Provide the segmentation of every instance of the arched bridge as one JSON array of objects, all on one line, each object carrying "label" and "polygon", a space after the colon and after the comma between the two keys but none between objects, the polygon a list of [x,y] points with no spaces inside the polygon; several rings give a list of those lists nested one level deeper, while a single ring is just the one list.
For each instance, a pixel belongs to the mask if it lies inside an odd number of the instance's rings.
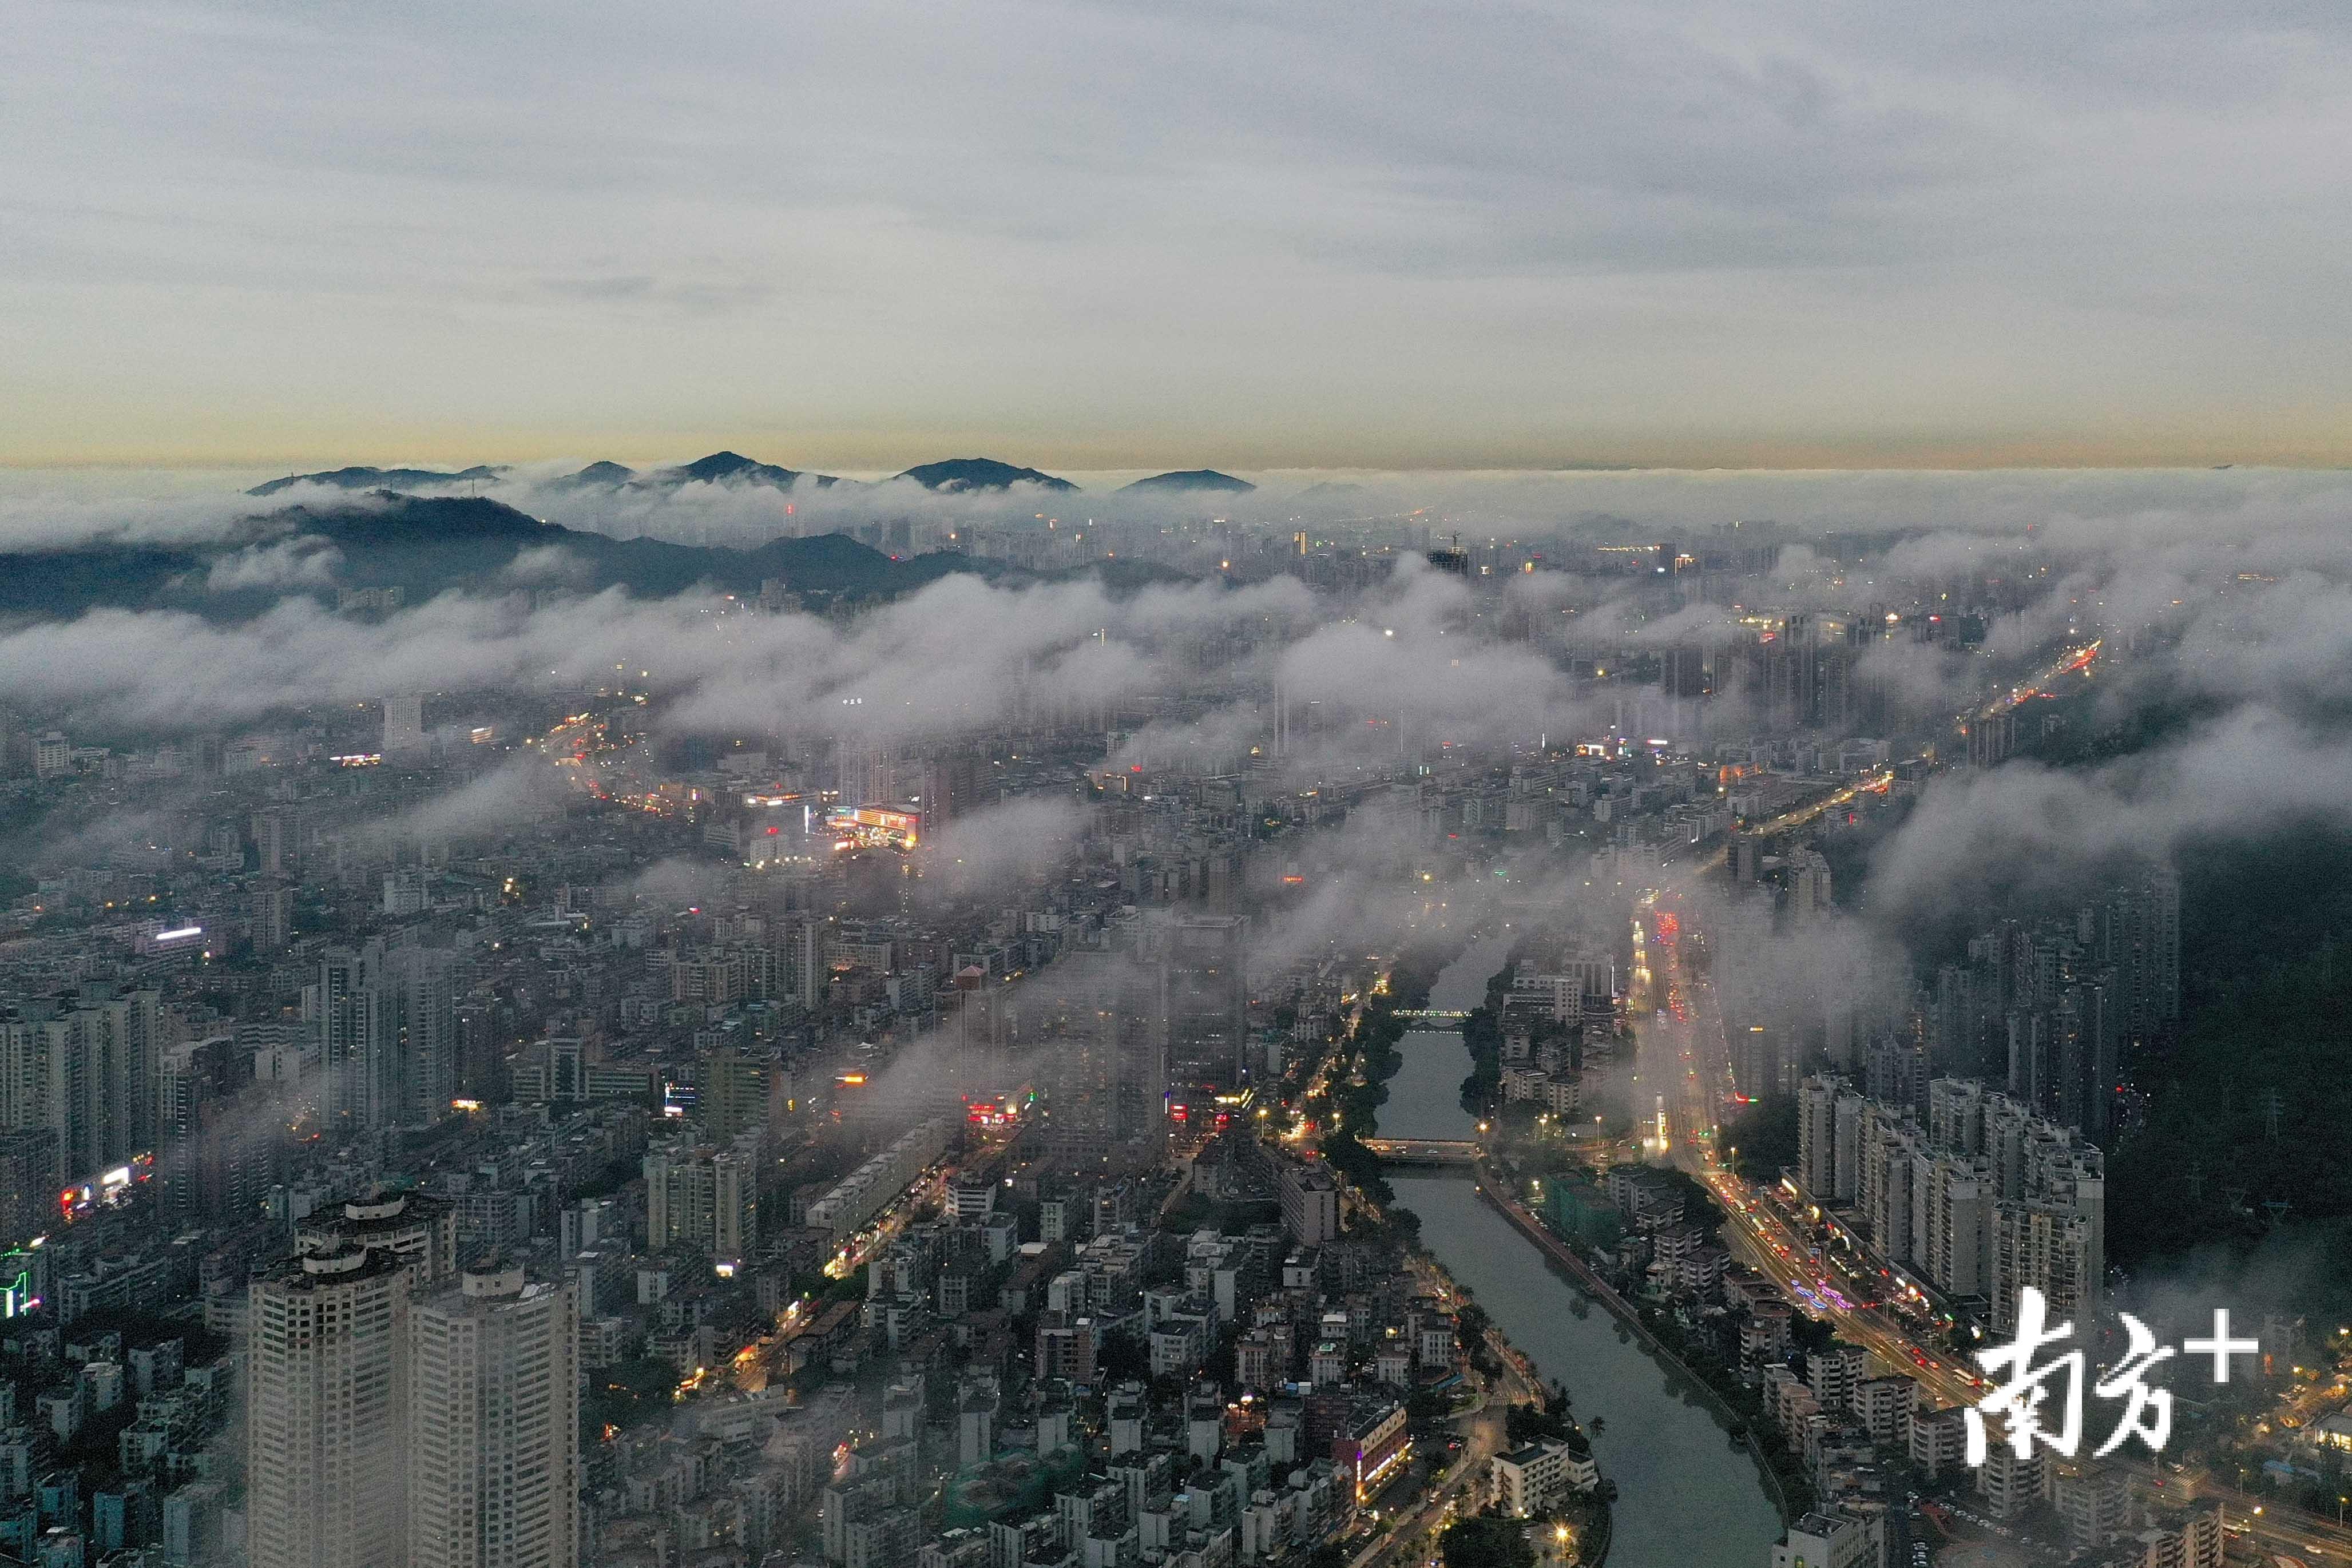
[{"label": "arched bridge", "polygon": [[1387,1164],[1433,1166],[1468,1166],[1475,1161],[1477,1145],[1466,1140],[1391,1139],[1375,1137],[1363,1140],[1364,1146]]}]

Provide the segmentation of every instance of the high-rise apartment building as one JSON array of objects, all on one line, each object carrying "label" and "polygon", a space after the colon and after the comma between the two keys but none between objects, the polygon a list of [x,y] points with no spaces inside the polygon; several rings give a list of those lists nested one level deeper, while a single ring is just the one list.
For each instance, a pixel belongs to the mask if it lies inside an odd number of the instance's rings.
[{"label": "high-rise apartment building", "polygon": [[73,746],[68,737],[62,732],[52,730],[42,735],[34,744],[34,775],[43,781],[73,772]]},{"label": "high-rise apartment building", "polygon": [[294,1238],[297,1255],[333,1255],[354,1248],[390,1254],[410,1270],[412,1291],[423,1291],[457,1276],[457,1215],[446,1201],[418,1194],[379,1193],[350,1200],[333,1208],[315,1211],[298,1225]]},{"label": "high-rise apartment building", "polygon": [[1944,1294],[1961,1299],[1983,1296],[1990,1283],[1988,1256],[1992,1195],[1990,1166],[1982,1158],[1942,1152],[1923,1156],[1915,1171],[1915,1187],[1923,1220],[1916,1256],[1918,1266]]},{"label": "high-rise apartment building", "polygon": [[578,1307],[572,1283],[530,1282],[518,1265],[466,1271],[457,1288],[416,1303],[408,1318],[407,1568],[571,1568],[578,1562]]},{"label": "high-rise apartment building", "polygon": [[1915,1177],[1927,1145],[1923,1133],[1902,1108],[1877,1107],[1885,1113],[1868,1119],[1863,1131],[1860,1192],[1863,1216],[1880,1251],[1892,1264],[1911,1264],[1916,1260],[1921,1239],[1915,1223]]},{"label": "high-rise apartment building", "polygon": [[417,694],[387,696],[383,703],[383,730],[382,750],[387,758],[423,751],[428,744],[423,723],[423,697]]},{"label": "high-rise apartment building", "polygon": [[393,1252],[353,1247],[299,1257],[289,1269],[251,1285],[247,1376],[247,1558],[254,1568],[402,1568],[407,1560],[403,1448],[407,1434],[409,1272]]},{"label": "high-rise apartment building", "polygon": [[2179,1013],[2179,879],[2168,865],[2156,865],[2132,882],[2114,890],[2100,912],[2098,933],[2105,956],[2115,966],[2123,997],[2123,1028],[2132,1038],[2145,1040],[2178,1019]]},{"label": "high-rise apartment building", "polygon": [[1047,1092],[1047,1146],[1056,1162],[1073,1167],[1156,1162],[1165,1142],[1167,1082],[1166,1022],[1160,967],[1120,953],[1089,951],[1066,954],[1016,988],[1016,1046],[1024,1061],[1035,1057],[1035,1075]]},{"label": "high-rise apartment building", "polygon": [[284,876],[291,868],[295,845],[295,825],[285,810],[274,810],[256,813],[252,819],[252,831],[261,873],[268,877]]},{"label": "high-rise apartment building", "polygon": [[679,1249],[715,1259],[740,1259],[749,1256],[757,1245],[757,1164],[730,1150],[657,1148],[645,1155],[642,1167],[646,1185],[649,1247],[655,1250]]},{"label": "high-rise apartment building", "polygon": [[[1909,1107],[1868,1099],[1856,1106],[1854,1213],[1886,1261],[1916,1268],[1927,1284],[1958,1300],[1990,1298],[1995,1325],[2011,1327],[2020,1290],[2031,1284],[2071,1312],[2095,1312],[2104,1272],[2105,1156],[2075,1130],[2040,1115],[2024,1100],[1960,1080],[1939,1079],[1928,1085],[1927,1123],[1917,1123]],[[1800,1099],[1800,1176],[1813,1197],[1835,1192],[1843,1084],[1834,1078],[1808,1079]]]},{"label": "high-rise apartment building", "polygon": [[2085,1322],[2096,1308],[2097,1294],[2089,1220],[2070,1206],[2041,1199],[2000,1203],[1994,1210],[1991,1239],[1993,1328],[1998,1334],[2013,1333],[2022,1290],[2029,1287],[2041,1291],[2047,1301],[2051,1322]]},{"label": "high-rise apartment building", "polygon": [[1809,1197],[1824,1205],[1843,1208],[1855,1201],[1860,1191],[1864,1113],[1874,1105],[1844,1080],[1833,1075],[1817,1075],[1804,1080],[1799,1089],[1800,1155],[1797,1174]]},{"label": "high-rise apartment building", "polygon": [[158,1079],[162,1125],[156,1171],[162,1210],[174,1225],[194,1228],[257,1214],[270,1187],[283,1177],[284,1117],[271,1095],[274,1085],[249,1081],[251,1056],[235,1038],[224,1035],[170,1047],[164,1051]]},{"label": "high-rise apartment building", "polygon": [[1968,966],[1944,965],[1925,1011],[1930,1058],[1948,1074],[1986,1071],[2036,1113],[2100,1141],[2114,1135],[2118,1100],[2135,1052],[2170,1027],[2179,1017],[2179,878],[2168,866],[2154,865],[2066,917],[2025,924],[2009,921],[1970,941]]},{"label": "high-rise apartment building", "polygon": [[1931,1142],[1939,1148],[1972,1155],[1983,1152],[1986,1091],[1981,1083],[1969,1080],[1945,1078],[1931,1082],[1928,1127]]},{"label": "high-rise apartment building", "polygon": [[280,952],[290,944],[292,931],[293,887],[281,883],[267,883],[253,889],[249,898],[249,930],[254,949],[266,953]]},{"label": "high-rise apartment building", "polygon": [[459,1051],[455,956],[446,951],[410,946],[388,948],[378,939],[355,949],[332,948],[320,959],[319,977],[305,996],[306,1015],[316,1019],[322,1046],[325,1117],[330,1127],[346,1133],[432,1123],[449,1115],[457,1084]]},{"label": "high-rise apartment building", "polygon": [[1181,915],[1169,931],[1166,956],[1165,1001],[1168,1022],[1168,1067],[1173,1081],[1188,1085],[1234,1086],[1245,1076],[1247,1047],[1245,950],[1249,922],[1246,916]]},{"label": "high-rise apartment building", "polygon": [[814,1010],[823,1002],[828,973],[824,961],[824,922],[815,915],[796,912],[782,920],[775,949],[778,977],[783,994],[798,1001],[805,1009]]},{"label": "high-rise apartment building", "polygon": [[768,1126],[770,1082],[777,1068],[732,1045],[702,1053],[697,1063],[696,1113],[704,1141],[727,1146],[746,1132],[764,1132]]},{"label": "high-rise apartment building", "polygon": [[448,1116],[455,1093],[459,1053],[456,1010],[456,956],[444,950],[408,947],[394,950],[388,968],[398,999],[397,1027],[396,1061],[391,1073],[397,1089],[398,1121],[404,1125],[424,1125]]},{"label": "high-rise apartment building", "polygon": [[1807,1078],[1801,1086],[1798,1100],[1799,1120],[1799,1155],[1798,1179],[1810,1196],[1827,1200],[1834,1200],[1836,1131],[1836,1101],[1842,1085],[1837,1079],[1816,1076]]},{"label": "high-rise apartment building", "polygon": [[57,1218],[56,1199],[58,1189],[58,1138],[54,1129],[44,1126],[0,1131],[0,1247],[14,1248],[50,1228]]},{"label": "high-rise apartment building", "polygon": [[153,1150],[157,1142],[156,1093],[163,1023],[159,992],[140,988],[110,997],[90,996],[28,1006],[0,1020],[0,1128],[49,1128],[58,1137],[58,1183],[83,1180]]}]

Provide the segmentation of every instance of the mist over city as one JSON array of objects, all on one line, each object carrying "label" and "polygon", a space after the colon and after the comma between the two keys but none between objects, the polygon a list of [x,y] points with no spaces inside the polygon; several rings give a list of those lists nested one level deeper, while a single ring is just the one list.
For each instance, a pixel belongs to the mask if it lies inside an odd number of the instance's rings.
[{"label": "mist over city", "polygon": [[2342,265],[2352,36],[2326,6],[1851,15],[1804,7],[856,5],[417,4],[340,15],[253,0],[32,5],[0,62],[0,1568],[2297,1568],[2352,1561],[2352,446]]}]

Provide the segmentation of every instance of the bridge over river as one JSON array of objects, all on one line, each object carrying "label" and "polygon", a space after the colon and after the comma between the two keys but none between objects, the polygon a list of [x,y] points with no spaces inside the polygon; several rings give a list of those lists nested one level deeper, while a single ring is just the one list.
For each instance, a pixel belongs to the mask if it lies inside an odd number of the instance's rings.
[{"label": "bridge over river", "polygon": [[1435,1166],[1470,1166],[1475,1160],[1478,1146],[1472,1141],[1436,1139],[1395,1139],[1375,1137],[1363,1140],[1364,1146],[1387,1164]]}]

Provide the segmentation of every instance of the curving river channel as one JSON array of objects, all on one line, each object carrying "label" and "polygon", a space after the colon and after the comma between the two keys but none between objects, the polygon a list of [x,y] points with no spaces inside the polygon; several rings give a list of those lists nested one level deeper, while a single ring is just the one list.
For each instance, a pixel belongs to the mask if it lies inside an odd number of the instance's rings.
[{"label": "curving river channel", "polygon": [[[1653,1358],[1631,1335],[1480,1199],[1468,1176],[1391,1174],[1387,1176],[1401,1204],[1420,1216],[1423,1243],[1546,1377],[1566,1384],[1580,1421],[1602,1420],[1593,1446],[1603,1472],[1617,1485],[1609,1568],[1751,1568],[1767,1561],[1781,1525],[1748,1455],[1731,1448],[1726,1428],[1694,1396],[1690,1381]],[[1379,1113],[1379,1134],[1388,1137],[1448,1139],[1472,1136],[1475,1125],[1459,1105],[1459,1088],[1470,1063],[1458,1032],[1413,1031],[1400,1042],[1404,1061]],[[1480,940],[1439,976],[1428,1004],[1433,1009],[1468,1009],[1483,1000],[1486,981],[1505,961],[1508,938]]]}]

